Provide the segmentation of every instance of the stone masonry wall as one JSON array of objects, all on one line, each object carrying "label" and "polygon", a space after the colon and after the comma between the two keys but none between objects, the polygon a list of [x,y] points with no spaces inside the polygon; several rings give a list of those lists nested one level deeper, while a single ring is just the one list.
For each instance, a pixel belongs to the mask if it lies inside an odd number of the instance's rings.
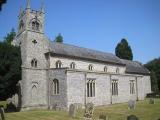
[{"label": "stone masonry wall", "polygon": [[126,68],[122,66],[108,64],[100,63],[91,61],[81,60],[67,58],[61,57],[54,56],[56,57],[51,57],[50,60],[50,68],[55,68],[55,65],[56,61],[60,60],[62,63],[62,67],[66,67],[70,68],[70,64],[73,62],[75,62],[76,66],[76,69],[84,70],[88,70],[88,67],[91,63],[93,66],[93,71],[102,71],[102,72],[104,71],[104,67],[107,66],[107,71],[111,73],[116,73],[117,66],[119,69],[119,73],[125,73],[125,70]]},{"label": "stone masonry wall", "polygon": [[[50,107],[54,109],[53,107],[57,106],[57,107],[61,109],[66,110],[67,106],[67,84],[66,73],[66,69],[52,69],[51,71],[50,69],[49,76],[49,87],[48,85],[49,91],[50,100],[49,103]],[[53,86],[51,86],[54,79],[57,79],[59,83],[59,94],[56,95],[52,94],[51,87]]]}]

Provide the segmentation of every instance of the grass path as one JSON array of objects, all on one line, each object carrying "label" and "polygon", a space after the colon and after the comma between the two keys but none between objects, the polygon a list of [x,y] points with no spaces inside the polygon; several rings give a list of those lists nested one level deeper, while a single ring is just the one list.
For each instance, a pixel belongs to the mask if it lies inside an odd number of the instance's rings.
[{"label": "grass path", "polygon": [[[96,107],[94,113],[94,118],[97,120],[98,120],[98,116],[102,113],[106,114],[108,115],[110,119],[108,120],[126,120],[126,118],[127,116],[132,114],[136,115],[139,119],[140,120],[158,120],[160,117],[160,99],[156,99],[156,103],[154,104],[147,104],[149,103],[148,100],[142,101],[137,102],[135,110],[129,110],[127,104],[128,103],[109,105],[110,106]],[[20,112],[10,113],[6,113],[6,120],[79,120],[83,118],[83,111],[81,111],[77,112],[76,118],[73,119],[68,117],[68,113],[64,111],[52,111],[44,110],[41,110],[37,111],[30,111]]]}]

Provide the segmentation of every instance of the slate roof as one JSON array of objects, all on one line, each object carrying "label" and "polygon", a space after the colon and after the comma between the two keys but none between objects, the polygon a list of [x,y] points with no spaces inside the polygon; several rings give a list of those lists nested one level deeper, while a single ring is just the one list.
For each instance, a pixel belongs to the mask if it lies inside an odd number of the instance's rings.
[{"label": "slate roof", "polygon": [[74,57],[85,59],[93,60],[98,61],[105,62],[109,63],[122,65],[125,66],[118,57],[110,53],[101,52],[96,50],[92,50],[87,48],[84,48],[72,45],[62,43],[52,42],[50,46],[51,50],[50,52],[51,52],[55,54],[64,55]]},{"label": "slate roof", "polygon": [[149,75],[150,73],[148,69],[146,68],[140,63],[136,61],[133,61],[121,59],[121,60],[125,65],[126,63],[126,73],[136,74],[140,74]]},{"label": "slate roof", "polygon": [[143,65],[142,65],[138,62],[134,61],[126,60],[121,59],[114,55],[110,53],[107,53],[99,51],[86,48],[84,48],[72,45],[62,43],[52,42],[50,44],[50,52],[53,54],[57,55],[61,55],[69,57],[85,59],[100,62],[104,62],[112,64],[116,64],[126,66],[126,73],[137,74],[149,74],[148,68],[147,70]]}]

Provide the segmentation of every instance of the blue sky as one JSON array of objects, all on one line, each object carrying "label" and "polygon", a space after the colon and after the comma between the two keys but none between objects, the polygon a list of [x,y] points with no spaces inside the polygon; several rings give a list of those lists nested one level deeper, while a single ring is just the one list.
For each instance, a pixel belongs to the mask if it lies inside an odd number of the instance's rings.
[{"label": "blue sky", "polygon": [[[98,50],[107,52],[114,53],[116,45],[122,38],[126,38],[131,46],[134,57],[134,61],[135,60],[145,63],[150,60],[154,58],[160,57],[160,0],[44,0],[46,16],[45,27],[45,34],[53,41],[55,37],[60,32],[64,38],[64,42],[66,43]],[[24,9],[26,6],[26,0],[7,0],[7,4],[4,4],[0,13],[0,41],[14,27],[17,31],[18,18],[18,14],[21,5]],[[32,9],[39,9],[41,4],[41,0],[30,0]]]}]

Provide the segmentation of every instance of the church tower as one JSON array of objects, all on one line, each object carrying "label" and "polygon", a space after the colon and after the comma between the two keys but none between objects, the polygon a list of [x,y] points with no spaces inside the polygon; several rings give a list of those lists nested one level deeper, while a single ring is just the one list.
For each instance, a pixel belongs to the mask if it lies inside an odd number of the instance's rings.
[{"label": "church tower", "polygon": [[36,11],[37,10],[32,10],[30,6],[30,0],[27,0],[27,4],[25,10],[20,10],[19,16],[19,20],[18,31],[16,39],[16,44],[20,46],[21,47],[22,67],[22,80],[21,84],[22,94],[22,111],[23,109],[42,108],[46,108],[48,107],[47,82],[47,61],[45,57],[45,53],[48,51],[48,46],[49,42],[47,39],[44,35],[44,20],[45,15],[43,3],[41,6],[40,10]]}]

